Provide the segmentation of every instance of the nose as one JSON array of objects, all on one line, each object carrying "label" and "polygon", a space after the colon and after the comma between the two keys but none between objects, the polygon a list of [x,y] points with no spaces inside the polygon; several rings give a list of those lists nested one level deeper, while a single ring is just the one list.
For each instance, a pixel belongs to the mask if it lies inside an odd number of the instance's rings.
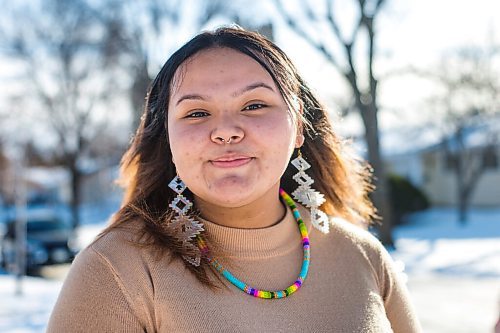
[{"label": "nose", "polygon": [[230,116],[222,117],[220,121],[216,125],[216,126],[211,133],[211,140],[215,143],[222,145],[227,144],[232,144],[240,142],[244,137],[244,132],[242,128],[238,124],[232,120]]}]

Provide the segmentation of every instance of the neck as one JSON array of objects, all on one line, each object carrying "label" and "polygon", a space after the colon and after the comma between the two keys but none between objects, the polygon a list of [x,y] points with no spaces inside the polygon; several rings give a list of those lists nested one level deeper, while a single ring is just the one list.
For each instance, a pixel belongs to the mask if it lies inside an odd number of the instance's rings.
[{"label": "neck", "polygon": [[234,228],[249,229],[263,228],[271,226],[283,219],[286,213],[286,208],[281,202],[278,190],[279,184],[273,187],[261,197],[249,204],[238,207],[224,207],[212,204],[198,197],[195,197],[196,206],[200,211],[201,217],[209,221],[220,225]]}]

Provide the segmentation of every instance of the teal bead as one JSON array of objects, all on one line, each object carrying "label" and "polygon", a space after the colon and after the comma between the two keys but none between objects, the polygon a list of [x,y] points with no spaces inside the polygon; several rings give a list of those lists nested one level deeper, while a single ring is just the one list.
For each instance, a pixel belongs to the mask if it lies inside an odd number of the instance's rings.
[{"label": "teal bead", "polygon": [[236,287],[249,295],[265,299],[280,298],[284,298],[292,294],[300,288],[308,273],[310,258],[310,245],[308,241],[308,236],[307,229],[294,202],[289,195],[280,188],[280,193],[287,204],[292,210],[295,219],[299,226],[299,231],[301,231],[304,256],[300,274],[297,280],[301,282],[297,284],[295,283],[284,290],[274,291],[263,291],[251,287],[241,281],[234,276],[227,270],[215,259],[211,259],[211,263],[220,274]]}]

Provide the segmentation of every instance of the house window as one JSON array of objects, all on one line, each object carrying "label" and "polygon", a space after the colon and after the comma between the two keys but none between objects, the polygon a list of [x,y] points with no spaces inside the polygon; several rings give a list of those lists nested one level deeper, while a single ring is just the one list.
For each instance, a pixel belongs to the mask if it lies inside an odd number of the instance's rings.
[{"label": "house window", "polygon": [[458,160],[457,162],[458,155],[450,152],[445,152],[444,157],[444,169],[447,170],[454,170],[456,167]]}]

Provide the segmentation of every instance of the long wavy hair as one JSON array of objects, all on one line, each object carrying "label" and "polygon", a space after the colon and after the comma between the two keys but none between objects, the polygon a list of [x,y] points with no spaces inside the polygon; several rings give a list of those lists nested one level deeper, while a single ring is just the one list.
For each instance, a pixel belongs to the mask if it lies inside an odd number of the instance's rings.
[{"label": "long wavy hair", "polygon": [[[110,226],[102,232],[101,236],[118,227],[125,227],[132,221],[142,221],[137,244],[148,248],[159,255],[169,253],[173,259],[186,255],[186,250],[176,240],[169,229],[165,227],[174,215],[168,205],[176,195],[167,185],[176,175],[176,170],[172,161],[167,124],[168,104],[176,72],[188,59],[205,50],[216,48],[229,48],[249,56],[259,63],[271,76],[279,89],[289,108],[299,122],[305,137],[301,150],[302,156],[313,166],[307,173],[315,179],[314,188],[325,195],[326,201],[320,208],[330,215],[338,216],[357,224],[368,225],[375,216],[374,208],[367,196],[372,189],[368,167],[352,155],[346,144],[333,130],[327,116],[327,111],[314,95],[284,52],[272,42],[259,34],[236,27],[223,27],[211,32],[203,32],[189,41],[170,57],[152,83],[147,94],[145,107],[140,124],[130,146],[122,158],[120,183],[126,190],[120,210],[114,215]],[[197,267],[185,262],[187,268],[202,282],[208,285],[214,285],[209,276],[210,264],[203,259],[201,265]],[[290,194],[297,186],[291,177],[296,171],[293,166],[289,166],[282,177],[281,186]]]}]

